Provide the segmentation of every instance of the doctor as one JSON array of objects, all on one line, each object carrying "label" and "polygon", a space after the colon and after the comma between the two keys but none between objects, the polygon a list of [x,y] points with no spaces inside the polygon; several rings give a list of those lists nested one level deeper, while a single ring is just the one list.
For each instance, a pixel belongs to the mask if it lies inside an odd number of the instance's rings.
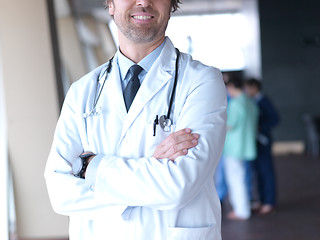
[{"label": "doctor", "polygon": [[[170,17],[170,13],[178,8],[179,0],[107,0],[107,6],[118,28],[120,47],[112,60],[91,72],[72,85],[66,97],[57,126],[45,173],[45,177],[52,206],[56,212],[70,217],[70,240],[171,240],[220,240],[221,216],[219,199],[214,186],[213,177],[224,143],[226,127],[226,92],[220,71],[192,60],[191,56],[177,52],[169,38],[165,37],[165,31]],[[167,116],[167,126],[163,126],[160,116]],[[169,103],[173,92],[173,103]]]}]

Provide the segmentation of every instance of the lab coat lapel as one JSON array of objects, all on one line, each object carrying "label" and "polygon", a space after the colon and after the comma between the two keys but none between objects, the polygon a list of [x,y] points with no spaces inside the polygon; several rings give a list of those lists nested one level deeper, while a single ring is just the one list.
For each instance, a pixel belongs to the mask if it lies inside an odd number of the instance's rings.
[{"label": "lab coat lapel", "polygon": [[146,104],[154,97],[168,81],[172,79],[172,74],[168,72],[161,68],[152,68],[144,80],[134,100],[126,117],[124,122],[122,134],[122,138],[124,137],[127,131],[138,116],[141,112]]},{"label": "lab coat lapel", "polygon": [[109,76],[104,89],[106,90],[106,96],[108,96],[108,104],[113,105],[115,105],[116,110],[122,120],[124,121],[126,117],[127,113],[125,106],[120,78],[120,76],[117,64],[113,61],[112,69]]},{"label": "lab coat lapel", "polygon": [[[147,74],[134,100],[126,117],[124,122],[121,137],[119,144],[132,124],[139,115],[143,109],[146,104],[158,93],[159,93],[164,86],[170,80],[174,81],[174,76],[175,64],[176,56],[174,47],[171,41],[167,37],[165,45],[161,54],[153,65],[150,70]],[[167,96],[165,93],[164,97]]]}]

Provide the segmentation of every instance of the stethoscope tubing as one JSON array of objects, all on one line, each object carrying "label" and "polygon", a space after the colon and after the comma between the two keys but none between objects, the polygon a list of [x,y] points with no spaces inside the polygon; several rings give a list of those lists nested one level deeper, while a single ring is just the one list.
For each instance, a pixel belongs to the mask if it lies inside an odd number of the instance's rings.
[{"label": "stethoscope tubing", "polygon": [[176,48],[176,52],[177,56],[175,64],[175,75],[173,88],[171,93],[169,105],[167,114],[166,119],[170,119],[171,110],[173,103],[173,102],[175,95],[177,83],[178,73],[178,68],[180,53],[179,49]]},{"label": "stethoscope tubing", "polygon": [[[108,61],[108,65],[102,76],[105,75],[105,77],[102,85],[98,94],[97,95],[98,85],[99,87],[100,74],[97,79],[97,84],[94,99],[94,104],[92,109],[88,114],[84,114],[84,116],[85,118],[89,116],[95,111],[96,107],[101,95],[103,89],[105,85],[107,79],[112,69],[112,65],[113,57]],[[170,98],[167,115],[166,114],[165,119],[170,119],[170,116],[173,103],[175,95],[177,83],[178,75],[178,68],[180,53],[180,52],[176,47],[176,52],[177,56],[175,64],[175,75],[173,87]]]}]

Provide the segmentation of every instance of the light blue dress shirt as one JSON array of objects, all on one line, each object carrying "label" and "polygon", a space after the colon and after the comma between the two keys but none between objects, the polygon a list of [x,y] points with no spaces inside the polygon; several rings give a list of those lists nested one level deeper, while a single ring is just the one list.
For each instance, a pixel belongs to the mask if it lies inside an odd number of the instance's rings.
[{"label": "light blue dress shirt", "polygon": [[[135,65],[135,63],[122,54],[119,50],[117,56],[115,60],[117,63],[120,75],[121,82],[122,86],[122,90],[124,90],[128,83],[131,77],[131,73],[128,71],[131,66]],[[145,57],[138,63],[136,63],[144,69],[141,72],[138,76],[139,80],[141,85],[147,73],[151,68],[153,64],[160,55],[164,45],[165,41],[162,44],[149,54]]]}]

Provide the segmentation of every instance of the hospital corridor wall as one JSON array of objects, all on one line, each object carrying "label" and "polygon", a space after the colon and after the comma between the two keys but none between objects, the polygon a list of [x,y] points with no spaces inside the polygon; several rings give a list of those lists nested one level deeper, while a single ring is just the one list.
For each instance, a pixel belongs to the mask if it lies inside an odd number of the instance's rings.
[{"label": "hospital corridor wall", "polygon": [[2,64],[3,89],[5,93],[9,159],[13,172],[15,196],[15,201],[18,236],[22,239],[35,239],[40,238],[63,237],[67,236],[68,219],[53,212],[49,200],[43,176],[44,168],[51,144],[53,134],[59,111],[51,42],[49,29],[47,5],[46,1],[31,0],[27,1],[22,0],[10,1],[0,0],[0,37]]}]

